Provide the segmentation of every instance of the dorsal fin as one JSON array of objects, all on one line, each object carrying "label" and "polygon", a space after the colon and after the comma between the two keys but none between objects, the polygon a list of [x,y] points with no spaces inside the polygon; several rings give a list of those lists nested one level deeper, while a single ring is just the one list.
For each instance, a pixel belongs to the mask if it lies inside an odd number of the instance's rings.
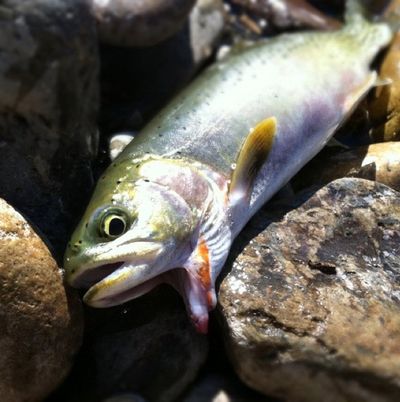
[{"label": "dorsal fin", "polygon": [[275,117],[270,117],[260,122],[248,135],[244,141],[234,166],[229,189],[229,198],[232,205],[237,199],[241,199],[245,196],[250,197],[251,189],[254,181],[260,169],[265,162],[271,150],[277,129],[277,121]]}]

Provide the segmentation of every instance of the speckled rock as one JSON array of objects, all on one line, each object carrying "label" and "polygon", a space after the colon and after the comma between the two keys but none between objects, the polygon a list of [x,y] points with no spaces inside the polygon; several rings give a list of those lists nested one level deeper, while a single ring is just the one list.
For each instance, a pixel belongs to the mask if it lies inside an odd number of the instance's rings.
[{"label": "speckled rock", "polygon": [[87,332],[80,356],[70,377],[49,402],[74,402],[79,401],[94,402],[120,395],[133,398],[139,395],[149,402],[165,402],[174,401],[188,386],[195,378],[206,359],[208,350],[208,338],[196,332],[189,320],[180,296],[170,286],[163,286],[140,298],[124,305],[106,309],[97,309],[87,308]]},{"label": "speckled rock", "polygon": [[0,200],[0,369],[0,399],[5,402],[29,402],[42,401],[66,376],[71,366],[75,354],[81,342],[82,330],[82,315],[80,302],[74,293],[65,290],[61,272],[44,243],[34,232],[22,216],[2,200]]},{"label": "speckled rock", "polygon": [[338,178],[346,177],[357,177],[380,182],[387,185],[395,190],[400,191],[400,142],[385,142],[354,148],[346,151],[340,150],[340,152],[331,148],[324,150],[313,159],[292,181],[295,189],[302,188],[306,188],[318,184],[326,184]]},{"label": "speckled rock", "polygon": [[106,43],[118,46],[149,46],[154,45],[168,38],[178,31],[182,26],[196,0],[92,0],[93,12],[96,18],[100,40]]},{"label": "speckled rock", "polygon": [[237,257],[222,283],[219,294],[219,308],[227,349],[237,373],[245,383],[261,392],[293,401],[356,402],[400,401],[400,194],[384,185],[361,179],[345,178],[333,182],[314,193],[307,193],[296,199],[300,206],[282,217],[260,213],[247,231],[260,232],[242,251],[244,235],[233,250]]},{"label": "speckled rock", "polygon": [[200,68],[213,53],[223,31],[225,20],[222,0],[198,0],[190,15],[188,20],[181,30],[172,37],[158,45],[147,48],[124,48],[105,46],[101,48],[102,71],[101,78],[103,95],[102,93],[101,130],[107,135],[122,131],[133,131],[141,129],[146,121],[155,114],[166,101],[189,82]]},{"label": "speckled rock", "polygon": [[90,164],[96,150],[96,113],[98,105],[98,91],[97,74],[98,70],[97,43],[94,18],[90,13],[90,3],[85,0],[54,1],[44,0],[22,1],[16,0],[1,1],[0,14],[0,146],[1,151],[0,170],[0,195],[30,218],[49,238],[60,254],[73,224],[72,215],[81,210],[89,193],[92,182]]}]

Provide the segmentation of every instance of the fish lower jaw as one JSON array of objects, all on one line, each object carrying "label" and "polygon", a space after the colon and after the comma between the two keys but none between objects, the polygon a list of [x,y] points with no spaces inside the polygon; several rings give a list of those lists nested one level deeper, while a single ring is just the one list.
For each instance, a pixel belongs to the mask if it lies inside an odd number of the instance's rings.
[{"label": "fish lower jaw", "polygon": [[[121,274],[120,280],[113,282],[109,279],[113,274],[92,286],[86,293],[83,299],[86,304],[95,308],[106,308],[122,304],[139,297],[149,292],[154,288],[163,283],[169,284],[179,292],[184,300],[188,314],[194,326],[199,333],[207,334],[208,326],[208,312],[215,306],[215,294],[210,295],[210,290],[205,288],[198,279],[184,268],[168,269],[153,277],[143,280],[138,284],[133,283],[129,284],[129,279],[127,275],[125,279]],[[136,267],[139,269],[148,267]],[[120,268],[122,274],[123,268]]]}]

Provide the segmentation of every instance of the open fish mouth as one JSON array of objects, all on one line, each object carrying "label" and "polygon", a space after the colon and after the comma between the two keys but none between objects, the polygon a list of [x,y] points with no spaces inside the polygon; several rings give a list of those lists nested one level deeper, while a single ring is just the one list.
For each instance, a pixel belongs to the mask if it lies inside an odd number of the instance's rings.
[{"label": "open fish mouth", "polygon": [[95,267],[96,268],[86,270],[74,278],[70,283],[72,287],[86,289],[101,281],[109,275],[116,271],[125,261],[121,261],[117,262],[110,263]]},{"label": "open fish mouth", "polygon": [[[148,265],[134,265],[124,262],[117,269],[89,288],[83,299],[85,303],[92,307],[101,308],[105,308],[119,305],[141,296],[147,293],[160,284],[166,283],[172,286],[180,293],[184,300],[188,312],[195,326],[199,332],[206,333],[208,324],[208,312],[211,307],[208,298],[209,292],[198,279],[190,272],[184,268],[172,268],[156,269]],[[101,268],[103,272],[106,272],[112,264],[109,264]]]},{"label": "open fish mouth", "polygon": [[157,286],[163,283],[168,283],[178,290],[181,290],[182,276],[185,274],[183,269],[176,268],[174,269],[169,269],[164,272],[159,273],[154,276],[151,275],[146,278],[136,278],[141,276],[140,271],[148,271],[149,267],[144,265],[133,268],[137,272],[132,273],[131,265],[127,264],[122,264],[117,270],[92,286],[89,289],[84,296],[85,303],[93,307],[104,308],[122,304],[131,300],[139,297],[147,293]]}]

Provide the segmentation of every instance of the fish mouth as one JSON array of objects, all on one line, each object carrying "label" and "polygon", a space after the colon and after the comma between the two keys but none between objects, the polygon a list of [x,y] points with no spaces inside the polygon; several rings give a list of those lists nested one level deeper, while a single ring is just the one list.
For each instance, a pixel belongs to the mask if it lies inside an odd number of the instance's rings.
[{"label": "fish mouth", "polygon": [[87,270],[69,281],[71,286],[75,288],[81,288],[86,289],[91,287],[95,284],[99,282],[118,269],[125,261],[120,261],[101,265],[96,267],[92,269]]},{"label": "fish mouth", "polygon": [[[134,265],[128,262],[121,264],[116,270],[89,288],[83,298],[84,302],[91,307],[100,308],[105,308],[119,305],[139,297],[147,293],[157,286],[163,283],[167,283],[173,287],[180,293],[184,300],[187,311],[197,331],[203,334],[207,332],[208,326],[208,311],[215,306],[210,304],[210,294],[209,289],[206,289],[198,278],[185,268],[166,268],[158,270],[154,266],[144,265]],[[103,268],[103,272],[106,272],[109,266],[114,264],[108,264]]]}]

